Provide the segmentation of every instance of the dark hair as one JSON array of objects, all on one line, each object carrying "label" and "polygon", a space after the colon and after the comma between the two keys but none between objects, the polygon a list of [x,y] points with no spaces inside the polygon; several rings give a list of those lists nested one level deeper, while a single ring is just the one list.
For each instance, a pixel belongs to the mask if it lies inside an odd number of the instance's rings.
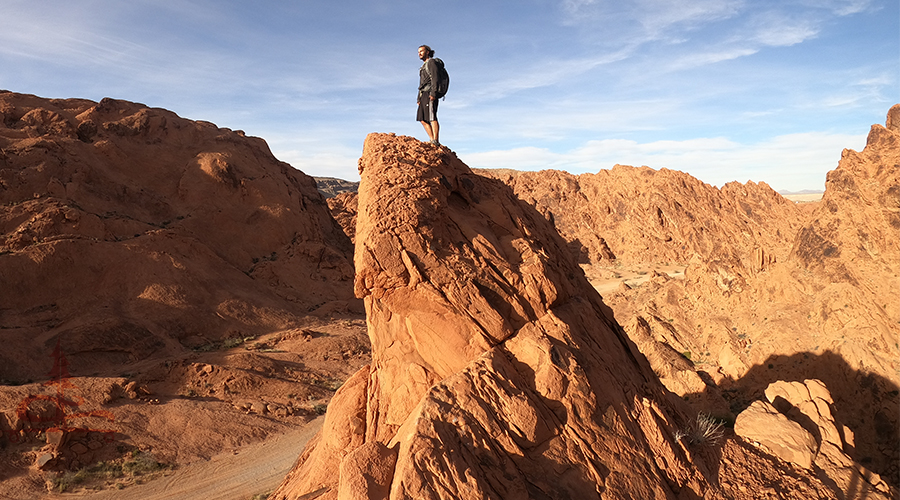
[{"label": "dark hair", "polygon": [[434,56],[435,52],[430,46],[426,45],[421,45],[420,48],[425,48],[428,54],[428,57],[432,57]]}]

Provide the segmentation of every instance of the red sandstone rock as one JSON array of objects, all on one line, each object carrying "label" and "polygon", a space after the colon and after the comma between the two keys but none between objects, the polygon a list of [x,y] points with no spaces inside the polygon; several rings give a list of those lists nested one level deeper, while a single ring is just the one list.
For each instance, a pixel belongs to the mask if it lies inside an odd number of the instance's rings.
[{"label": "red sandstone rock", "polygon": [[[277,499],[412,498],[725,498],[709,475],[717,468],[715,456],[689,447],[675,436],[691,422],[679,400],[663,388],[643,356],[634,348],[568,252],[566,245],[545,218],[500,182],[474,174],[451,153],[409,138],[372,134],[367,138],[362,159],[356,246],[356,294],[365,299],[374,362],[338,392],[328,412],[326,426],[273,496]],[[764,468],[772,465],[759,454],[745,457],[742,467]],[[793,479],[774,476],[783,492],[800,491]],[[804,478],[821,496],[832,498],[815,478]],[[736,493],[729,480],[728,498],[753,498],[756,492]],[[371,461],[377,457],[392,468],[373,471]],[[751,486],[756,479],[728,477]]]},{"label": "red sandstone rock", "polygon": [[817,450],[817,444],[815,438],[800,425],[780,413],[768,402],[756,401],[739,415],[735,423],[735,433],[751,443],[764,447],[771,453],[785,461],[792,462],[806,469],[811,469]]},{"label": "red sandstone rock", "polygon": [[[471,175],[455,157],[411,140],[374,136],[361,164],[370,171],[364,228],[357,292],[366,297],[372,336],[377,345],[375,362],[347,382],[330,405],[326,428],[282,486],[278,498],[416,498],[439,487],[445,497],[575,495],[604,490],[604,497],[813,498],[864,496],[868,469],[896,479],[897,451],[896,334],[900,305],[883,299],[897,295],[897,140],[899,105],[890,111],[885,127],[874,126],[864,152],[846,152],[817,211],[796,218],[765,185],[731,183],[717,190],[676,172],[620,167],[593,177],[615,177],[610,185],[563,173],[534,206],[559,226],[577,257],[602,262],[691,261],[685,281],[656,274],[640,287],[623,286],[607,299],[656,374],[628,342],[542,219],[497,186]],[[0,92],[0,278],[14,286],[1,290],[6,347],[0,354],[0,376],[19,379],[46,372],[46,363],[9,363],[46,357],[45,340],[63,332],[82,360],[122,366],[162,351],[175,340],[190,346],[218,336],[290,325],[312,308],[321,314],[347,307],[349,266],[342,254],[345,245],[306,177],[274,160],[262,140],[122,101],[49,100]],[[815,460],[831,486],[729,440],[716,450],[693,448],[675,439],[694,420],[656,381],[657,373],[667,388],[724,413],[760,396],[773,380],[825,379],[832,403],[819,396],[795,400],[823,437]],[[198,387],[245,388],[252,384],[213,364],[181,364],[167,375],[194,379]],[[159,413],[153,428],[164,433],[202,417],[213,423],[223,415],[193,407],[190,415]],[[617,212],[590,214],[604,197],[634,204]],[[246,355],[242,369],[275,375],[263,357]],[[0,429],[13,431],[32,424],[0,411]],[[195,454],[215,450],[196,436],[179,436]],[[280,412],[286,408],[257,398],[263,411]],[[354,227],[355,207],[342,216],[344,228]],[[14,403],[25,396],[13,387],[3,398]],[[132,436],[140,433],[136,422],[119,422]],[[615,230],[587,231],[601,219]],[[94,450],[97,442],[83,439],[75,449]],[[89,453],[61,458],[85,465]],[[105,389],[93,405],[112,401]],[[353,196],[335,206],[353,207]]]},{"label": "red sandstone rock", "polygon": [[852,432],[835,421],[831,408],[833,400],[825,384],[818,380],[807,380],[803,382],[774,382],[765,391],[767,401],[756,401],[739,415],[735,424],[735,433],[751,443],[764,447],[782,459],[814,471],[823,480],[833,484],[848,498],[887,499],[893,497],[891,489],[881,477],[855,462],[849,454],[855,454]]},{"label": "red sandstone rock", "polygon": [[0,299],[3,310],[3,342],[10,348],[0,351],[0,379],[22,380],[44,376],[48,346],[61,337],[64,350],[98,367],[126,365],[168,350],[172,340],[191,347],[233,335],[247,336],[290,326],[316,309],[328,311],[353,307],[348,241],[331,217],[311,178],[274,158],[263,140],[207,123],[187,120],[168,111],[108,98],[98,103],[80,99],[59,100],[2,92],[0,98]]},{"label": "red sandstone rock", "polygon": [[[898,441],[900,361],[900,302],[888,299],[900,295],[900,166],[900,131],[875,124],[863,152],[845,151],[837,168],[828,174],[825,197],[796,230],[791,249],[757,274],[740,261],[695,259],[686,270],[684,280],[653,282],[605,297],[631,336],[661,375],[679,372],[680,365],[665,366],[665,360],[651,353],[659,351],[661,342],[676,352],[691,354],[692,369],[716,384],[696,393],[663,377],[667,386],[708,411],[727,417],[729,406],[739,411],[747,400],[758,399],[769,384],[778,380],[799,381],[815,377],[826,383],[841,421],[855,435],[857,458],[895,487],[900,467],[900,450],[882,443]],[[893,107],[886,123],[895,125],[900,106]],[[647,332],[637,328],[645,323]]]},{"label": "red sandstone rock", "polygon": [[705,260],[734,260],[753,272],[761,271],[771,262],[787,256],[792,236],[799,226],[801,213],[795,205],[782,197],[764,183],[729,183],[718,189],[682,172],[616,165],[610,170],[602,170],[595,174],[574,175],[561,171],[521,172],[506,170],[476,170],[480,173],[500,179],[512,186],[518,197],[532,204],[555,225],[582,263],[615,261],[621,264],[652,262],[689,262],[695,255]]},{"label": "red sandstone rock", "polygon": [[346,235],[355,243],[356,229],[356,221],[358,209],[358,196],[356,192],[343,192],[327,200],[328,205],[331,212],[336,221],[340,224]]}]

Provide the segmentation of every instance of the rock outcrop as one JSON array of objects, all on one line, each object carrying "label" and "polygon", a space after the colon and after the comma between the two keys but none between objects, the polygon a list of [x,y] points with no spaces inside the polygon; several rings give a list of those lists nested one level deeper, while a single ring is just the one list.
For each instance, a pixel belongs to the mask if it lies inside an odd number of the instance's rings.
[{"label": "rock outcrop", "polygon": [[355,243],[356,233],[356,223],[358,208],[358,196],[356,192],[344,192],[328,199],[327,202],[332,215],[340,225],[346,235]]},{"label": "rock outcrop", "polygon": [[786,256],[793,236],[801,221],[801,210],[763,183],[729,183],[718,189],[680,171],[617,165],[611,169],[592,174],[575,175],[560,171],[520,172],[509,170],[476,170],[482,174],[497,178],[512,186],[518,197],[532,204],[554,224],[583,264],[615,261],[621,264],[652,262],[677,262],[686,264],[696,258],[734,263],[753,272],[763,271],[770,263]]},{"label": "rock outcrop", "polygon": [[[338,391],[328,410],[324,428],[273,496],[277,499],[424,498],[750,498],[756,479],[728,482],[728,494],[717,489],[715,453],[691,447],[679,431],[692,425],[679,398],[666,391],[602,302],[549,222],[501,182],[473,174],[454,154],[408,138],[373,133],[366,140],[362,159],[356,246],[356,292],[365,302],[374,360]],[[828,491],[812,480],[800,485],[780,476],[772,478],[786,495],[801,495],[800,490]],[[745,466],[772,467],[765,457],[733,451]]]},{"label": "rock outcrop", "polygon": [[836,289],[853,288],[854,302],[873,304],[866,317],[855,319],[841,313],[839,304],[829,304],[819,319],[832,327],[851,324],[853,329],[863,329],[882,347],[896,340],[895,332],[881,326],[900,322],[900,301],[884,299],[900,294],[900,175],[900,105],[895,105],[889,112],[885,126],[876,124],[871,127],[865,148],[861,152],[845,149],[837,168],[828,173],[822,202],[796,236],[790,256],[797,266],[821,277],[826,289],[824,295],[843,294]]},{"label": "rock outcrop", "polygon": [[82,357],[100,372],[112,367],[122,367],[176,346],[195,347],[229,337],[244,337],[290,326],[311,313],[324,314],[359,306],[352,295],[351,245],[332,218],[312,179],[275,158],[263,140],[203,122],[186,120],[169,111],[118,100],[47,99],[0,91],[0,290],[0,319],[5,347],[0,354],[0,380],[19,381],[43,378],[46,368],[45,358],[58,337],[74,361]]},{"label": "rock outcrop", "polygon": [[335,178],[327,177],[314,177],[318,189],[326,199],[330,199],[342,194],[355,194],[358,189],[358,182],[353,182]]},{"label": "rock outcrop", "polygon": [[[519,198],[530,203],[551,222],[565,239],[579,263],[628,265],[669,262],[686,264],[694,260],[724,262],[754,273],[763,271],[790,252],[792,240],[806,213],[763,183],[728,183],[719,189],[704,183],[686,173],[665,169],[616,165],[611,169],[592,174],[574,175],[563,171],[549,170],[529,172],[506,169],[473,169],[478,174],[501,180],[512,187]],[[333,214],[348,234],[354,233],[356,198],[355,193],[344,193],[328,201]]]},{"label": "rock outcrop", "polygon": [[893,497],[891,489],[881,478],[856,462],[851,456],[856,454],[853,431],[836,420],[832,411],[833,399],[825,384],[818,380],[806,380],[802,382],[775,381],[765,390],[765,400],[757,401],[738,415],[735,425],[735,433],[747,441],[763,447],[780,458],[815,472],[824,482],[831,484],[848,499],[855,498],[887,499]]},{"label": "rock outcrop", "polygon": [[[760,397],[767,386],[777,380],[800,381],[816,377],[827,385],[839,420],[855,433],[855,459],[896,488],[900,470],[900,450],[892,444],[898,442],[900,361],[900,302],[890,299],[900,295],[900,153],[899,106],[892,107],[885,126],[873,125],[864,151],[845,150],[836,169],[827,175],[825,196],[795,231],[790,249],[762,272],[753,273],[745,267],[714,260],[695,260],[686,270],[684,280],[652,279],[639,288],[622,290],[604,297],[669,388],[716,415],[736,414]],[[662,345],[689,358],[671,362],[659,354]],[[689,384],[692,370],[712,384],[698,391],[698,383]]]}]

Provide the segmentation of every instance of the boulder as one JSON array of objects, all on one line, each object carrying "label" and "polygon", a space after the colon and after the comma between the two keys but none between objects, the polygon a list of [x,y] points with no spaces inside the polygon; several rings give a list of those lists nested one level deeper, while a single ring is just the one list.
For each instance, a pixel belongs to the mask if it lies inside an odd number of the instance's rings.
[{"label": "boulder", "polygon": [[828,388],[819,380],[809,379],[802,382],[777,381],[769,385],[765,392],[767,401],[756,401],[739,415],[735,423],[735,433],[748,441],[762,446],[781,459],[813,471],[824,482],[831,485],[842,498],[859,498],[884,499],[893,498],[896,493],[879,475],[867,469],[852,459],[853,448],[852,431],[835,420],[831,407],[834,402]]},{"label": "boulder", "polygon": [[781,459],[807,469],[811,469],[818,447],[816,439],[799,424],[789,419],[770,404],[764,401],[756,401],[745,410],[739,414],[735,422],[735,434],[752,443],[762,446],[771,453]]}]

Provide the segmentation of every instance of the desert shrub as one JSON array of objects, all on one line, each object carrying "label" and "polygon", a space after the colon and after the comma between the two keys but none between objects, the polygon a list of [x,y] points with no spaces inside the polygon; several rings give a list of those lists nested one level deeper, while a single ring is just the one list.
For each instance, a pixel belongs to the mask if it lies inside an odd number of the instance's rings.
[{"label": "desert shrub", "polygon": [[240,337],[242,336],[231,336],[220,341],[213,341],[198,347],[194,348],[195,351],[200,352],[210,352],[235,348],[251,341],[256,340],[256,336]]},{"label": "desert shrub", "polygon": [[162,470],[167,467],[157,461],[151,454],[135,450],[132,454],[132,458],[126,461],[122,464],[122,468],[125,473],[135,476],[156,472]]},{"label": "desert shrub", "polygon": [[[169,469],[170,465],[160,463],[149,453],[134,450],[124,458],[106,462],[102,461],[88,467],[83,468],[75,472],[69,471],[56,476],[48,482],[48,489],[62,493],[68,491],[74,486],[86,483],[124,478],[131,478],[138,482],[137,476],[149,475]],[[120,489],[126,486],[122,483],[116,483],[114,487]]]},{"label": "desert shrub", "polygon": [[114,461],[107,462],[101,461],[86,470],[97,477],[108,479],[114,479],[122,477],[124,474],[122,462]]},{"label": "desert shrub", "polygon": [[221,349],[229,349],[240,346],[244,342],[244,338],[229,338],[223,340],[221,344]]},{"label": "desert shrub", "polygon": [[683,441],[689,444],[707,446],[715,446],[724,438],[723,422],[709,415],[700,412],[697,416],[696,422],[686,429],[682,429],[675,433],[675,437],[676,441]]},{"label": "desert shrub", "polygon": [[319,379],[317,378],[312,381],[312,385],[322,388],[329,391],[333,392],[340,388],[344,383],[342,380],[330,377],[326,379]]}]

